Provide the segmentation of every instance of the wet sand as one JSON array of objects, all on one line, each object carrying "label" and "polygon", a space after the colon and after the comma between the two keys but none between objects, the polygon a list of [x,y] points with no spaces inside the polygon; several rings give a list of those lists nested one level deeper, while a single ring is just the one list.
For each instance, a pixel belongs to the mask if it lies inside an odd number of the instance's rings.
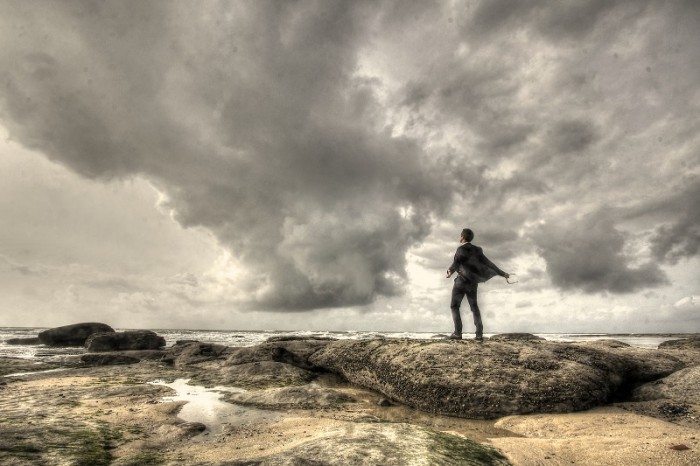
[{"label": "wet sand", "polygon": [[[679,465],[700,464],[700,434],[698,430],[626,411],[616,407],[602,407],[583,412],[563,414],[542,414],[504,417],[496,422],[496,426],[521,435],[521,438],[505,437],[491,439],[492,443],[503,452],[514,464],[531,465],[581,464],[586,465]],[[670,448],[677,445],[685,445],[690,449],[678,451]]]}]

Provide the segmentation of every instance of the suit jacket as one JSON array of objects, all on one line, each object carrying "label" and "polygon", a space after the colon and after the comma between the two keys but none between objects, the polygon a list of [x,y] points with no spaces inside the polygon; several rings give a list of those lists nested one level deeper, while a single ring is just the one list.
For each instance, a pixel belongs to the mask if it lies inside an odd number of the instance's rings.
[{"label": "suit jacket", "polygon": [[458,272],[455,281],[461,278],[464,282],[477,283],[485,282],[496,275],[505,276],[505,273],[488,259],[483,253],[482,248],[469,243],[463,243],[456,251],[452,265],[447,269],[451,272]]}]

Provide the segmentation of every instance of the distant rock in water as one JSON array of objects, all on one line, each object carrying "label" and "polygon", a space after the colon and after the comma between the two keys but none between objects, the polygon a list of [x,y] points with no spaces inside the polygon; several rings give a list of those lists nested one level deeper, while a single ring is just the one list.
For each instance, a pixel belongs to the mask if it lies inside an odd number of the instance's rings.
[{"label": "distant rock in water", "polygon": [[597,339],[599,340],[587,341],[577,341],[573,343],[577,345],[604,348],[626,348],[632,346],[622,341],[611,339]]},{"label": "distant rock in water", "polygon": [[38,336],[41,343],[51,346],[83,346],[88,338],[93,334],[101,332],[115,332],[110,326],[103,323],[88,322],[69,325],[54,328],[40,332]]},{"label": "distant rock in water", "polygon": [[13,338],[5,340],[5,343],[9,345],[38,345],[42,343],[38,337],[29,337],[27,338]]},{"label": "distant rock in water", "polygon": [[123,351],[124,350],[149,350],[158,349],[166,345],[165,339],[154,332],[149,330],[138,330],[136,331],[112,332],[98,333],[91,335],[85,343],[85,347],[91,352]]},{"label": "distant rock in water", "polygon": [[336,338],[318,335],[310,335],[306,336],[298,335],[277,335],[275,336],[271,336],[266,339],[266,342],[294,341],[305,340],[323,340],[334,341],[338,339]]},{"label": "distant rock in water", "polygon": [[511,340],[520,341],[542,340],[546,340],[546,339],[535,335],[530,333],[505,333],[492,336],[488,339],[496,341],[513,341]]},{"label": "distant rock in water", "polygon": [[700,337],[695,336],[693,337],[666,341],[661,343],[659,346],[660,349],[700,349]]}]

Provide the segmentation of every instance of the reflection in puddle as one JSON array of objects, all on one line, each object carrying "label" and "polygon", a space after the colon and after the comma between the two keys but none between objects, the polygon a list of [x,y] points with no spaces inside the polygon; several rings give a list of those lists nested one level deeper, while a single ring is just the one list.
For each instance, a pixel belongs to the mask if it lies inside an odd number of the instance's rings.
[{"label": "reflection in puddle", "polygon": [[163,397],[162,402],[184,401],[188,402],[179,410],[178,417],[187,422],[199,422],[207,426],[206,433],[221,434],[224,424],[236,426],[256,424],[260,422],[278,418],[280,414],[273,412],[234,404],[220,400],[224,392],[242,393],[246,391],[240,388],[219,386],[211,388],[206,388],[202,386],[188,384],[190,379],[176,379],[173,383],[168,383],[158,380],[148,383],[168,387],[176,391],[176,395]]}]

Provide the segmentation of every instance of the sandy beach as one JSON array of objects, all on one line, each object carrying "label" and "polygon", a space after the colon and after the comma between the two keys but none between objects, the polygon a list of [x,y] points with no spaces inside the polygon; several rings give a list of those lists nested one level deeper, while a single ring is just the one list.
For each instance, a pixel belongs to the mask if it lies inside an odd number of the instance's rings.
[{"label": "sandy beach", "polygon": [[[2,358],[0,394],[0,462],[11,465],[38,464],[94,465],[191,464],[465,464],[691,465],[700,463],[700,424],[697,418],[697,400],[688,394],[686,410],[675,416],[657,408],[664,400],[622,400],[578,412],[517,414],[484,419],[473,419],[420,410],[351,381],[335,372],[317,372],[308,380],[299,377],[305,362],[271,362],[282,353],[269,350],[284,347],[298,355],[318,353],[318,347],[330,342],[291,340],[233,349],[191,342],[162,351],[159,359],[151,359],[154,353],[132,364],[110,364],[110,357],[120,353],[102,353],[102,365],[88,365],[82,362],[36,364],[28,359]],[[401,344],[440,349],[449,353],[465,346],[441,343],[380,340],[381,349]],[[550,343],[527,342],[517,351],[529,353]],[[695,349],[682,352],[687,364],[695,362]],[[492,345],[491,352],[501,344],[494,341],[483,345]],[[175,359],[168,359],[168,351],[177,353]]]}]

